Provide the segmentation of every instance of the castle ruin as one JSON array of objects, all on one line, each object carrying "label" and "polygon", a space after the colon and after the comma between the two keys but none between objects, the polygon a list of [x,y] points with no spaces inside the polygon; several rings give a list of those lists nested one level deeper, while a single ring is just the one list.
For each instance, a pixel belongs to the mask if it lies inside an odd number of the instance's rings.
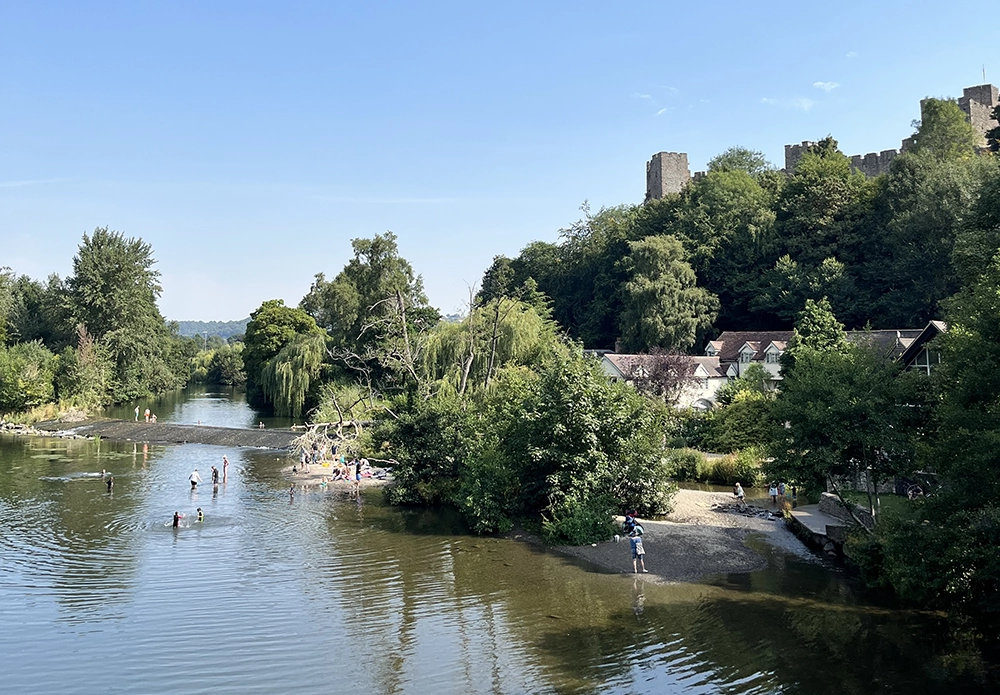
[{"label": "castle ruin", "polygon": [[[660,199],[670,194],[679,193],[690,180],[699,178],[702,172],[691,175],[686,153],[662,152],[654,154],[646,166],[647,187],[645,201]],[[1000,92],[992,83],[964,88],[962,96],[957,101],[978,136],[977,146],[986,147],[986,132],[999,125],[992,112],[1000,103]],[[863,155],[850,156],[852,170],[874,177],[888,172],[892,160],[901,153],[907,151],[913,144],[913,137],[903,140],[899,149],[889,149]],[[798,144],[785,145],[784,170],[787,174],[792,172],[804,153],[816,143],[809,141]],[[925,100],[921,100],[922,117]]]}]

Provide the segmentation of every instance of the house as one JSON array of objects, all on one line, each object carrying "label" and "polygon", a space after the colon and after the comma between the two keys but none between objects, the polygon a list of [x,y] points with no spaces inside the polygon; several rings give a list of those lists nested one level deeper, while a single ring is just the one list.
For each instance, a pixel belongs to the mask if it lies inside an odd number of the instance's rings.
[{"label": "house", "polygon": [[[656,371],[682,366],[687,370],[691,380],[683,386],[675,404],[679,408],[691,408],[706,410],[714,407],[718,390],[730,380],[720,365],[718,358],[672,354],[656,355],[624,354],[603,350],[596,350],[587,352],[600,359],[603,371],[610,379],[634,384],[636,381],[653,377]],[[664,366],[663,361],[669,362]]]},{"label": "house", "polygon": [[750,364],[760,364],[771,376],[770,384],[773,388],[781,378],[781,370],[780,359],[793,335],[793,331],[777,331],[749,332],[725,331],[715,340],[709,342],[705,350],[705,356],[719,359],[721,368],[730,379],[741,377]]},{"label": "house", "polygon": [[876,348],[887,358],[901,362],[906,370],[919,370],[929,375],[931,370],[942,361],[940,353],[929,346],[929,342],[941,334],[947,332],[947,323],[940,321],[931,321],[922,329],[875,330],[863,331],[849,331],[846,335],[848,341],[854,343],[866,342]]}]

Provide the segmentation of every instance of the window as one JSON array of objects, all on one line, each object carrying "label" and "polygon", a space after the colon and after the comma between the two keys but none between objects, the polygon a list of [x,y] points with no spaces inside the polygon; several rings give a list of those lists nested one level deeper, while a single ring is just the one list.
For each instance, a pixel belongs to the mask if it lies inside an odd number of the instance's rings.
[{"label": "window", "polygon": [[765,352],[765,362],[769,364],[776,364],[780,362],[780,358],[782,353],[776,350],[772,351]]},{"label": "window", "polygon": [[749,363],[756,351],[750,350],[746,350],[739,353],[739,361],[742,363]]}]

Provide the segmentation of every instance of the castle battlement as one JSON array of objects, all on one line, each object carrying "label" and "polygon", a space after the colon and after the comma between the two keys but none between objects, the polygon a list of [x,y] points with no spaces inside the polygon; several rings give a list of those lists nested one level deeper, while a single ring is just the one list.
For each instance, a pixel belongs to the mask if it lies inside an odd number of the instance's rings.
[{"label": "castle battlement", "polygon": [[[678,193],[692,180],[686,153],[661,152],[654,155],[646,165],[647,181],[646,202],[662,198],[669,194]],[[1000,103],[1000,90],[991,83],[964,88],[962,97],[957,100],[959,106],[978,135],[980,148],[986,146],[986,132],[998,126],[998,121],[992,117],[993,111]],[[908,137],[902,141],[899,149],[887,149],[879,152],[850,156],[852,170],[874,177],[887,172],[893,159],[913,146],[913,137]],[[800,159],[816,142],[804,141],[798,144],[785,144],[784,170],[787,174],[793,172]],[[695,172],[694,179],[700,178],[705,172]],[[921,117],[923,118],[923,99],[921,105]]]}]

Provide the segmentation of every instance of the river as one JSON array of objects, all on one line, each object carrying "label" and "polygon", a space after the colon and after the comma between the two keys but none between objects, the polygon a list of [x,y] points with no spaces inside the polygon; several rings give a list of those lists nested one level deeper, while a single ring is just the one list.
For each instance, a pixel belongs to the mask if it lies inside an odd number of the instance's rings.
[{"label": "river", "polygon": [[[604,572],[520,541],[470,536],[449,513],[388,508],[377,489],[359,497],[311,489],[290,497],[279,469],[287,462],[277,452],[192,445],[167,446],[4,436],[0,443],[0,691],[15,693],[331,693],[801,693],[805,694],[991,692],[975,656],[938,615],[901,610],[863,598],[837,569],[768,550],[769,568],[755,574],[723,576],[698,584],[652,585],[631,576]],[[262,420],[233,392],[197,389],[155,403],[159,421],[250,426]],[[231,463],[226,484],[191,491],[186,478],[197,467],[204,478],[227,455]],[[110,493],[98,475],[103,468],[115,476]],[[184,514],[180,529],[170,527],[174,510]],[[204,523],[194,521],[198,506],[205,511]]]}]

